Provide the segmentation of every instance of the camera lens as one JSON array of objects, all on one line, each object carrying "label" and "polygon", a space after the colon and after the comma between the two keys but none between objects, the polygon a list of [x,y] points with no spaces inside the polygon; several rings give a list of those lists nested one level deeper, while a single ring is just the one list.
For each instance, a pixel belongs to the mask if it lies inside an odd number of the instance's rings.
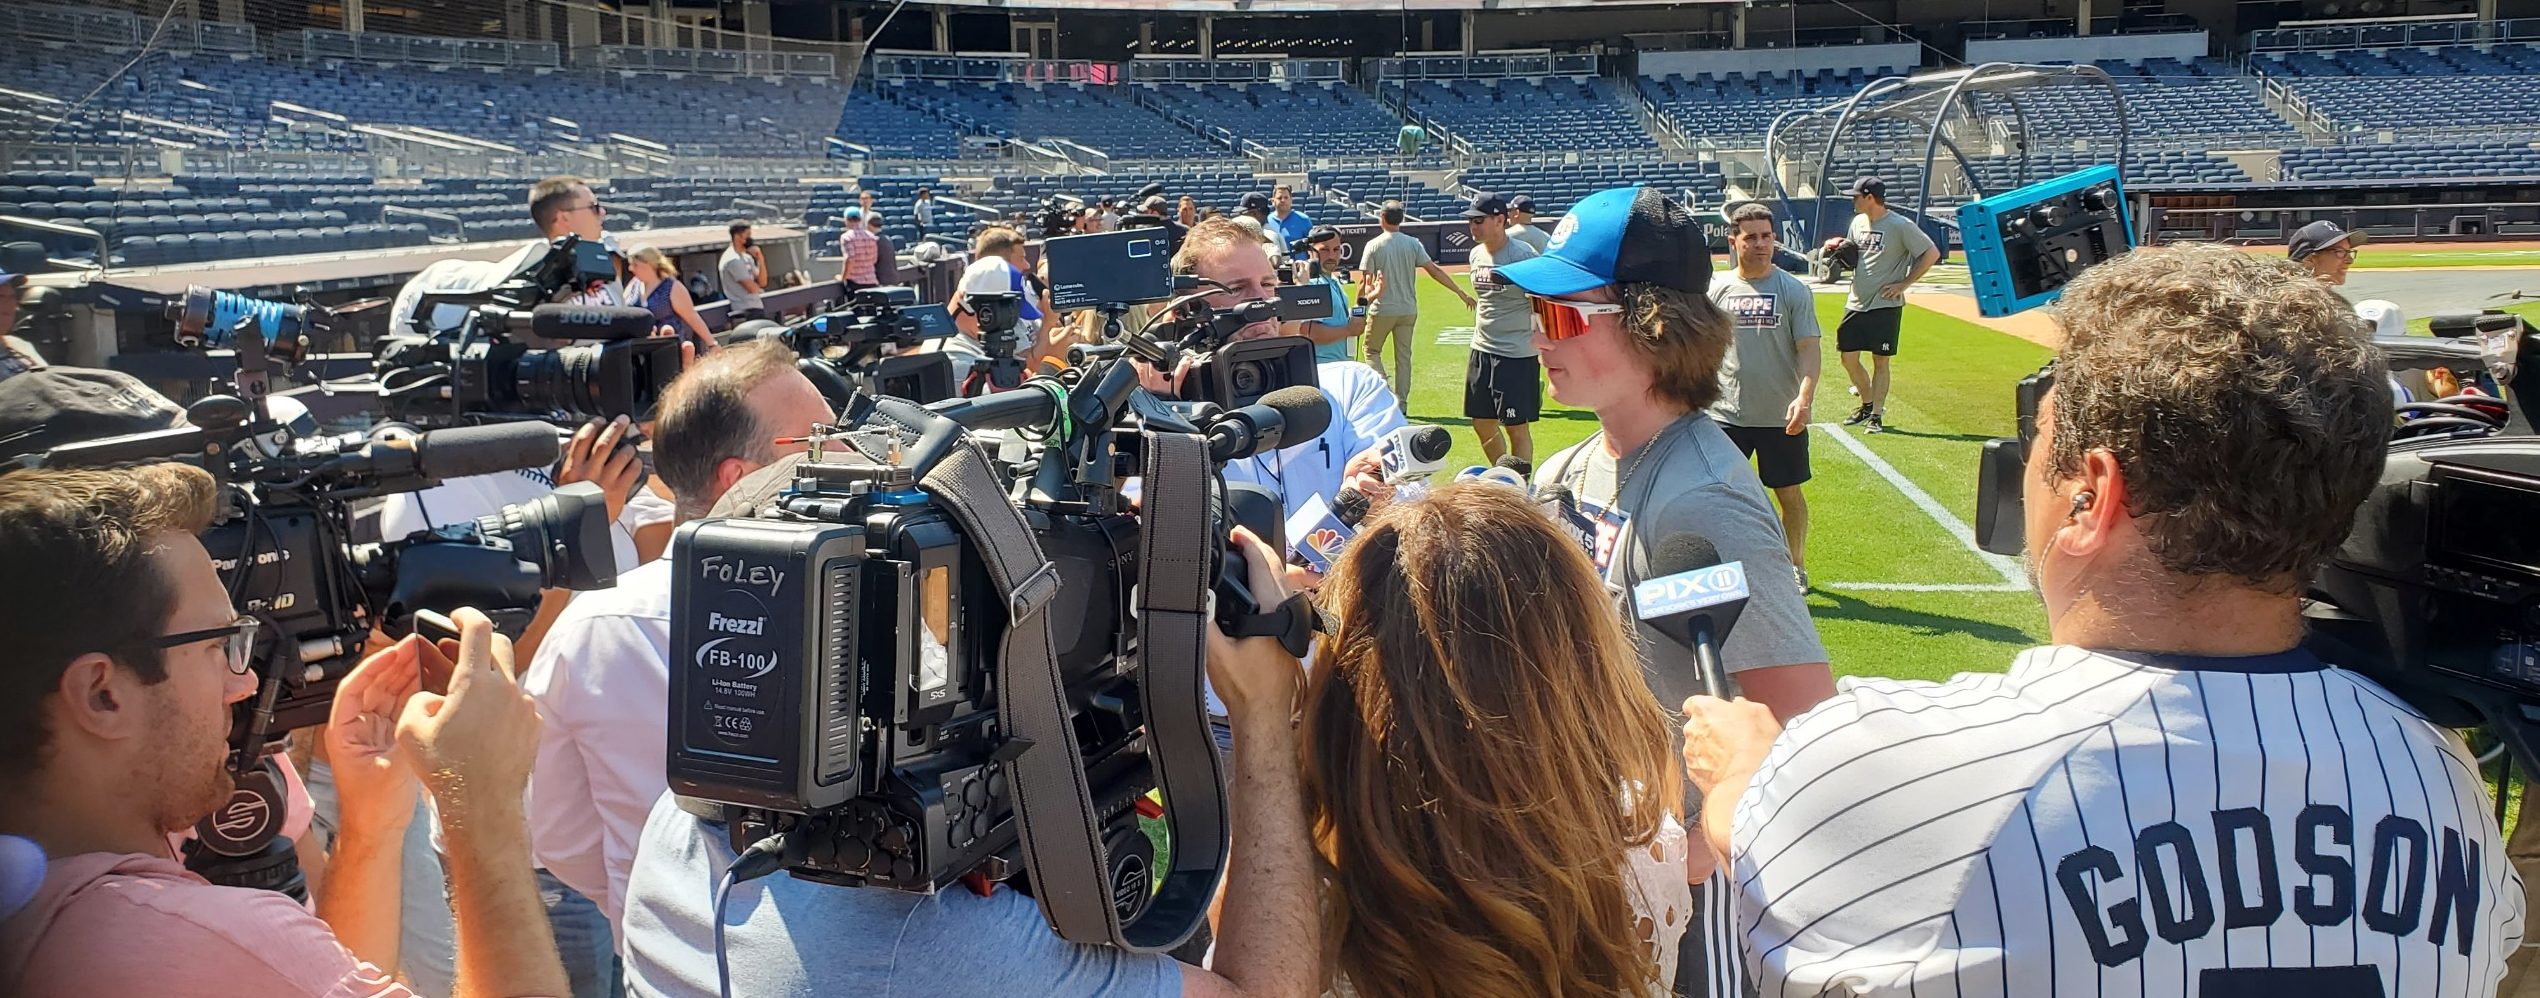
[{"label": "camera lens", "polygon": [[599,355],[604,345],[587,344],[524,353],[513,366],[517,395],[524,410],[538,412],[553,410],[580,416],[605,415],[595,411],[588,401],[593,395]]},{"label": "camera lens", "polygon": [[1259,361],[1246,361],[1234,365],[1228,370],[1229,386],[1241,397],[1253,397],[1264,393],[1268,375]]}]

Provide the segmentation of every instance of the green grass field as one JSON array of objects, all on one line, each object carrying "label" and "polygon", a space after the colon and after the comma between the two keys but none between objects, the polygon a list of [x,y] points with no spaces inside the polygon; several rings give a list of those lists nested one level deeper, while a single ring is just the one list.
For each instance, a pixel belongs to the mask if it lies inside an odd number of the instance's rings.
[{"label": "green grass field", "polygon": [[[1837,674],[1937,679],[1959,672],[2001,670],[2017,649],[2043,641],[2043,618],[2034,597],[2025,591],[1906,591],[1857,587],[1859,583],[2002,588],[2007,580],[1869,464],[1820,429],[1812,429],[1811,527],[1807,566],[1816,589],[1808,600]],[[1982,440],[2013,432],[2012,385],[2047,359],[2046,349],[1923,309],[1908,307],[1903,350],[1895,362],[1886,435],[1867,435],[1853,427],[1840,430],[1964,523],[1974,521],[1977,462]],[[1408,410],[1413,420],[1455,426],[1458,444],[1450,466],[1486,463],[1460,408],[1466,347],[1438,342],[1446,329],[1471,326],[1471,313],[1435,282],[1423,278],[1421,319]],[[1854,407],[1830,337],[1843,305],[1839,295],[1819,295],[1817,303],[1827,338],[1815,414],[1820,424],[1838,421]],[[1546,417],[1534,426],[1538,460],[1590,435],[1597,427],[1591,414],[1561,407],[1547,396]]]},{"label": "green grass field", "polygon": [[2369,245],[2358,251],[2354,267],[2358,269],[2378,269],[2483,266],[2540,266],[2540,250],[2423,250],[2400,247],[2380,247]]}]

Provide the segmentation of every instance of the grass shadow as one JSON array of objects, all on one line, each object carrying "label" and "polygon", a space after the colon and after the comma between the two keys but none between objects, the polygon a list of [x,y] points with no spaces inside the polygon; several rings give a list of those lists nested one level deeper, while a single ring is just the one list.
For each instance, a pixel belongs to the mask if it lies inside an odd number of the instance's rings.
[{"label": "grass shadow", "polygon": [[1962,634],[1993,642],[2024,646],[2035,643],[2037,639],[2017,628],[1998,623],[1970,618],[1880,605],[1824,588],[1813,588],[1809,594],[1811,616],[1821,619],[1845,619],[1907,629],[1924,634]]},{"label": "grass shadow", "polygon": [[1881,435],[1919,439],[1927,439],[1954,442],[1981,442],[1995,438],[1993,436],[1982,434],[1920,432],[1891,426],[1883,430]]}]

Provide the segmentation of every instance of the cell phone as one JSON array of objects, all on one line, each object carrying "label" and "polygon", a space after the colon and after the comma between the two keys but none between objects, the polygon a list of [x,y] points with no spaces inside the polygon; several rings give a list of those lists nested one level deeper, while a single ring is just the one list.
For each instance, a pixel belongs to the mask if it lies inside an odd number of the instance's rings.
[{"label": "cell phone", "polygon": [[436,644],[442,640],[458,640],[460,635],[459,629],[453,620],[440,612],[428,609],[416,609],[413,614],[413,624],[415,633]]}]

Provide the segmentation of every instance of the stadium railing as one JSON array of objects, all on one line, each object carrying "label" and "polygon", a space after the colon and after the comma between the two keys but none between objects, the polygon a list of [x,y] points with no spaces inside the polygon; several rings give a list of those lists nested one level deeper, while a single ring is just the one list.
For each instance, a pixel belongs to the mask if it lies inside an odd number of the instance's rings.
[{"label": "stadium railing", "polygon": [[2248,51],[2302,51],[2527,41],[2540,41],[2540,17],[2483,21],[2471,18],[2458,20],[2396,21],[2357,24],[2279,28],[2256,31],[2248,35]]}]

